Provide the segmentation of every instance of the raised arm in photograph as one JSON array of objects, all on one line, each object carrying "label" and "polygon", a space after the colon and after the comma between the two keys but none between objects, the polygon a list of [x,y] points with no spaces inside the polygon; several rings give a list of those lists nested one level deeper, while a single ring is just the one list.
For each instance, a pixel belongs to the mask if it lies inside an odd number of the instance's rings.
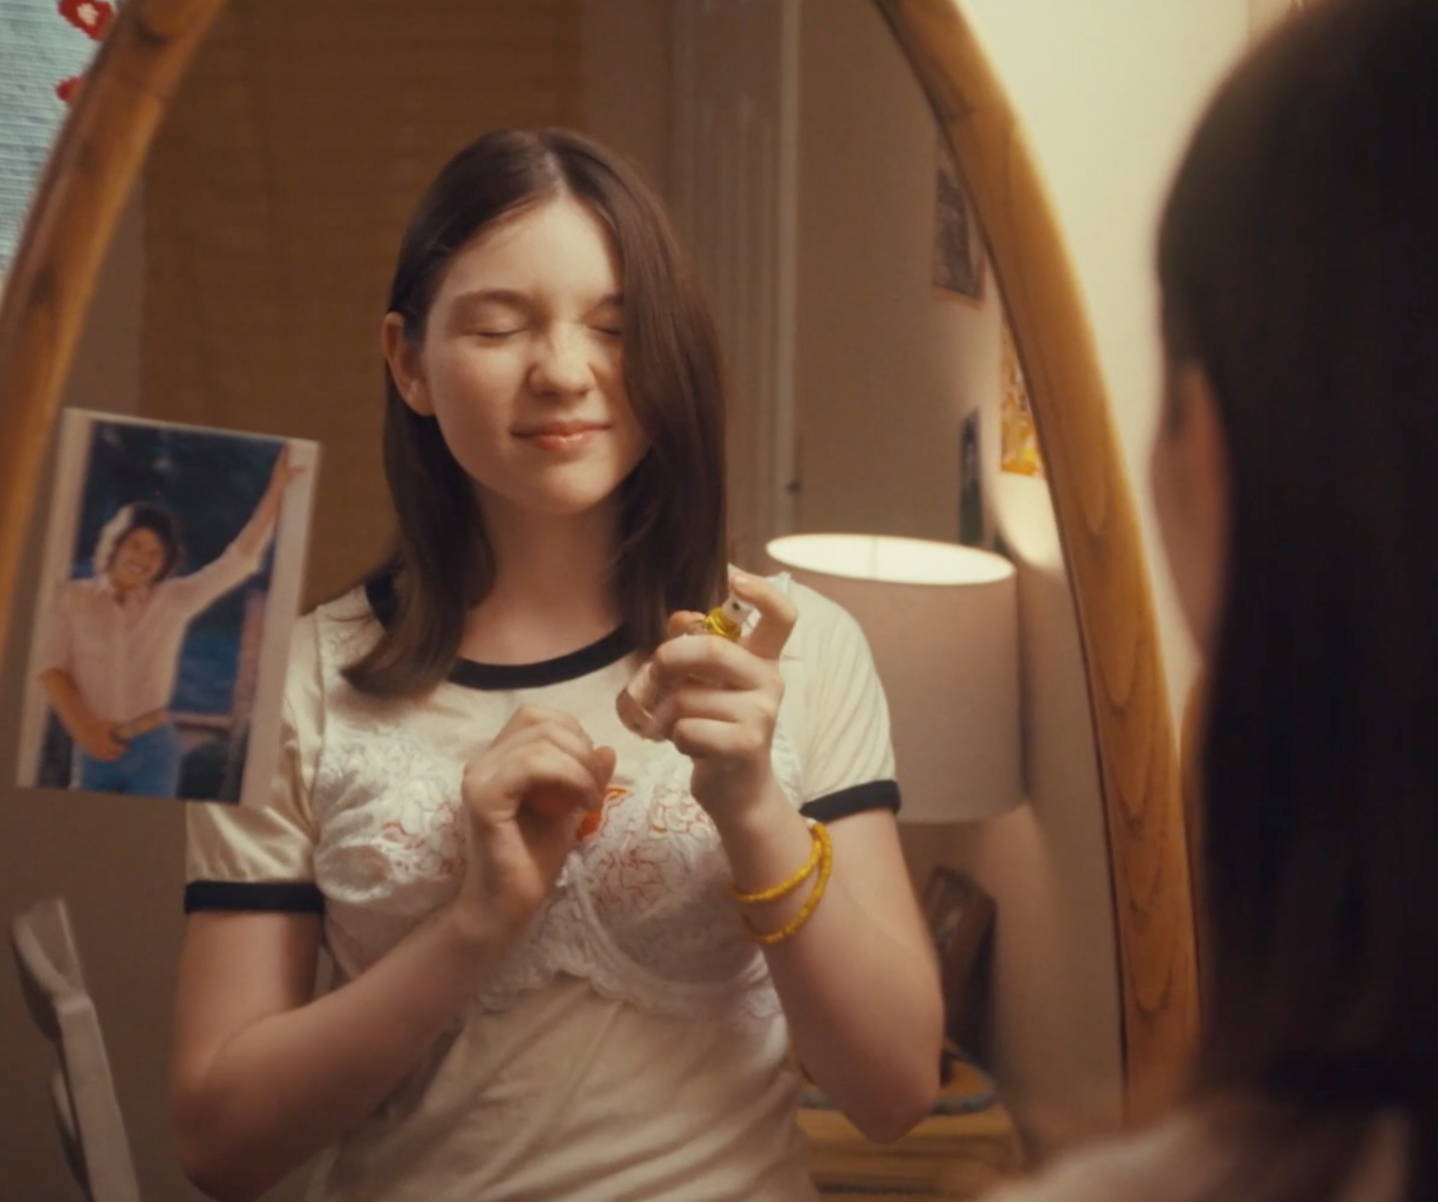
[{"label": "raised arm in photograph", "polygon": [[278,452],[265,490],[242,529],[220,556],[193,572],[167,582],[170,607],[189,618],[202,611],[215,600],[242,582],[259,568],[261,559],[275,531],[288,486],[306,469],[289,463],[289,448],[285,444]]}]

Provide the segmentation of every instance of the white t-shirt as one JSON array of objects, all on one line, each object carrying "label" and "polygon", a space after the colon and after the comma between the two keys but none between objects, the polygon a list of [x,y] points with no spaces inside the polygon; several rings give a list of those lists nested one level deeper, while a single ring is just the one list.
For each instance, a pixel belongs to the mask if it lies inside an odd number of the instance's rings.
[{"label": "white t-shirt", "polygon": [[[312,1196],[323,1198],[485,1202],[559,1199],[787,1202],[815,1197],[794,1112],[799,1080],[789,1054],[789,1035],[762,953],[743,933],[728,891],[728,867],[712,823],[687,791],[692,764],[669,745],[644,742],[620,724],[613,701],[639,664],[618,634],[558,659],[518,667],[459,662],[449,679],[422,701],[381,701],[358,694],[337,673],[375,638],[374,610],[385,613],[386,593],[372,588],[322,607],[298,626],[286,695],[281,773],[267,809],[190,806],[187,908],[323,911],[326,941],[343,979],[359,974],[454,893],[465,867],[459,774],[523,703],[571,712],[594,740],[617,748],[618,764],[598,830],[579,844],[525,938],[511,948],[461,1019],[366,1121],[343,1138],[316,1178]],[[887,709],[863,635],[848,614],[812,590],[791,587],[800,616],[779,664],[786,688],[774,744],[775,774],[797,808],[824,821],[897,802]]]}]

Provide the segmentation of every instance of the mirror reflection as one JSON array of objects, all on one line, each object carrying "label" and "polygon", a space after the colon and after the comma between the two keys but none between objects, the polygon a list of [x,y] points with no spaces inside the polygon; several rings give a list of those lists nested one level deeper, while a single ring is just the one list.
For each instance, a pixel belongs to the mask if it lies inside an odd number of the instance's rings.
[{"label": "mirror reflection", "polygon": [[[311,602],[336,596],[371,569],[394,531],[380,462],[386,361],[400,412],[444,419],[430,329],[379,328],[400,235],[418,196],[448,157],[484,129],[559,125],[580,129],[632,160],[668,208],[713,306],[730,390],[726,436],[731,560],[762,573],[767,539],[790,531],[882,532],[999,548],[1019,569],[1029,804],[982,826],[893,827],[882,804],[831,821],[835,863],[859,830],[874,881],[844,885],[813,911],[843,950],[864,913],[890,914],[903,943],[925,938],[908,893],[939,867],[962,871],[997,901],[1001,921],[973,1049],[1020,1126],[1041,1139],[1116,1121],[1119,1102],[1116,982],[1091,966],[1113,960],[1101,813],[1071,604],[1015,348],[976,215],[919,88],[876,7],[858,0],[812,5],[642,2],[528,5],[368,5],[360,18],[338,6],[235,0],[215,24],[171,108],[115,245],[69,391],[70,404],[317,440],[324,446],[307,591]],[[698,1004],[663,1018],[668,1061],[623,1005],[571,1022],[596,980],[558,961],[514,970],[576,978],[583,988],[546,993],[548,1010],[481,1003],[480,1012],[509,1016],[445,1034],[399,1090],[352,1091],[353,1116],[300,1080],[292,1108],[353,1121],[387,1098],[365,1133],[329,1170],[336,1188],[377,1180],[395,1197],[416,1140],[486,1132],[488,1173],[546,1172],[553,1197],[604,1166],[659,1162],[623,1117],[653,1111],[653,1081],[620,1073],[636,1047],[674,1072],[664,1097],[698,1091],[719,1179],[795,1182],[796,1143],[754,1147],[792,1091],[774,1027],[753,1026],[727,1077],[711,1068],[734,1051],[733,1027]],[[445,831],[416,833],[407,815],[353,815],[315,845],[249,829],[192,833],[191,877],[214,883],[224,866],[295,885],[293,857],[337,865],[327,934],[342,983],[418,972],[412,927],[464,837],[452,812]],[[565,275],[515,287],[485,255],[448,262],[422,318],[442,312],[451,332],[487,337],[539,325],[537,311],[594,341],[575,358],[597,396],[612,365],[601,339],[631,318],[631,284],[615,277],[610,237],[585,207],[559,204],[531,215],[557,225],[508,227],[523,261]],[[906,960],[865,971],[885,986],[882,1016],[857,1047],[794,1031],[801,1058],[826,1098],[880,1138],[911,1124],[932,1050],[910,1034],[928,1021],[924,972],[896,994]],[[541,624],[532,604],[502,638],[466,628],[463,658],[500,676],[435,718],[429,740],[450,754],[508,727],[526,691],[555,687],[503,673],[601,645],[617,616],[569,588]],[[863,657],[816,642],[830,609],[801,609],[791,640],[776,644],[800,748],[793,799],[820,799],[891,778],[882,749],[843,738],[817,751],[801,723],[828,688],[814,671]],[[603,952],[661,977],[675,965],[694,995],[759,963],[749,943],[665,945],[691,898],[665,884],[717,851],[712,841],[634,885],[661,898]],[[617,725],[612,700],[648,648],[625,646],[565,709],[592,716],[579,757],[600,795],[663,779],[669,763]],[[183,972],[180,1065],[205,1060],[233,1030],[213,1017],[235,981],[214,965],[244,963],[217,919],[190,947]],[[602,1114],[580,1077],[525,1112],[528,1136],[460,1103],[459,1081],[564,1071],[608,1063]],[[804,888],[771,903],[764,934],[786,930],[819,880],[825,847],[799,825],[751,859],[721,839],[740,891],[761,892],[818,856]],[[411,896],[367,894],[367,842],[384,835],[414,858]],[[319,928],[276,918],[302,946],[282,990],[249,1003],[262,1009],[304,994]],[[295,736],[288,765],[300,791],[345,768],[326,762],[318,739]],[[372,772],[425,780],[437,799],[460,793],[451,765],[376,760]],[[231,1093],[195,1077],[188,1129],[203,1132]],[[817,978],[795,986],[776,951],[768,959],[792,1026]],[[349,1021],[336,992],[307,1019],[331,1035]],[[559,1106],[577,1134],[558,1155],[543,1106]],[[392,720],[381,706],[344,717],[360,739]],[[738,595],[782,627],[785,608],[760,586]],[[403,578],[387,595],[373,580],[365,604],[405,611]],[[338,668],[348,649],[339,623],[330,660],[319,635],[305,652]],[[551,392],[573,387],[563,355],[541,367]],[[276,1042],[255,1054],[285,1060],[300,1034],[275,1027]],[[566,551],[569,586],[597,543]],[[238,1175],[278,1173],[242,1148]],[[884,1104],[873,1114],[843,1095],[854,1087]],[[882,1089],[853,1066],[883,1058]],[[911,1089],[901,1063],[911,1053],[926,1063]],[[538,542],[520,522],[507,535],[516,549]],[[643,1137],[688,1141],[677,1124]],[[560,442],[583,432],[532,431]],[[598,748],[625,748],[618,767]]]}]

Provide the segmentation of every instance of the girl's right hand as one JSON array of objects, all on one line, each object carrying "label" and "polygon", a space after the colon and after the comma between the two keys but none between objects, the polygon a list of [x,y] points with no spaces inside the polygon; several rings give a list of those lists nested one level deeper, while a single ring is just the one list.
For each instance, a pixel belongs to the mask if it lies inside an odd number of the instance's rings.
[{"label": "girl's right hand", "polygon": [[465,879],[455,903],[456,915],[477,931],[507,939],[518,933],[547,896],[577,838],[577,827],[586,813],[599,808],[616,763],[615,750],[595,745],[572,715],[526,706],[517,711],[485,751],[465,766],[462,790],[467,817],[468,861]]}]

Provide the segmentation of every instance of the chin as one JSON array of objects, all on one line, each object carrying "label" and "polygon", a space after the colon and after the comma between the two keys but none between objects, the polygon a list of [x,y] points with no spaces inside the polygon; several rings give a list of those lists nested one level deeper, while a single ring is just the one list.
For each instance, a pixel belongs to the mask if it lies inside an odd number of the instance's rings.
[{"label": "chin", "polygon": [[612,489],[588,488],[533,490],[511,496],[511,502],[518,508],[550,517],[561,518],[580,517],[617,501],[617,485]]},{"label": "chin", "polygon": [[542,512],[555,517],[580,517],[607,507],[613,493],[557,499],[546,505],[536,506]]}]

